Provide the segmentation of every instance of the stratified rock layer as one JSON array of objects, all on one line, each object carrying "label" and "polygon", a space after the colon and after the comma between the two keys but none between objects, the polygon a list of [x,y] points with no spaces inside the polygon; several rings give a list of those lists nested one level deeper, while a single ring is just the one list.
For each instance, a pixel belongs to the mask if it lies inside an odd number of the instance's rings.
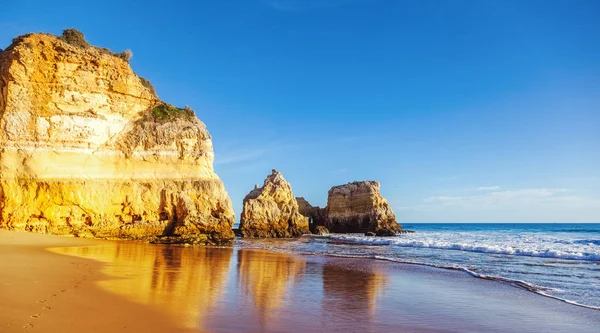
[{"label": "stratified rock layer", "polygon": [[397,222],[394,214],[391,208],[384,198],[380,195],[380,184],[375,181],[360,181],[332,187],[328,193],[328,201],[325,225],[330,232],[339,233],[357,233],[374,232],[382,235],[387,231],[392,234],[402,229]]},{"label": "stratified rock layer", "polygon": [[217,243],[230,241],[233,237],[231,229],[234,219],[231,202],[220,179],[213,170],[213,151],[211,138],[204,124],[188,111],[172,116],[153,112],[162,103],[132,70],[126,61],[102,49],[72,45],[57,37],[45,34],[33,34],[18,38],[0,56],[0,228],[96,237],[155,240],[157,236],[169,236],[169,240],[197,243]]},{"label": "stratified rock layer", "polygon": [[308,223],[308,218],[300,214],[298,208],[298,204],[292,192],[291,185],[284,179],[283,175],[274,169],[271,174],[266,178],[262,187],[257,186],[244,198],[243,205],[243,209],[240,221],[240,231],[244,237],[295,237],[309,232]]}]

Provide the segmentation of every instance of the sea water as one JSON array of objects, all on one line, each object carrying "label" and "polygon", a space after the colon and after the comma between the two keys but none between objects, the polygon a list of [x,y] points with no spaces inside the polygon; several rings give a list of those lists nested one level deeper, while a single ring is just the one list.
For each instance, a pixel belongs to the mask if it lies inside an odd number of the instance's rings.
[{"label": "sea water", "polygon": [[237,240],[239,245],[245,247],[256,247],[285,252],[321,255],[360,257],[462,270],[476,278],[498,279],[535,292],[560,299],[571,303],[600,309],[600,223],[588,224],[539,224],[509,223],[503,224],[437,223],[433,224],[403,224],[404,229],[416,232],[392,237],[370,237],[359,234],[332,234],[328,236],[310,236],[291,241],[263,241]]}]

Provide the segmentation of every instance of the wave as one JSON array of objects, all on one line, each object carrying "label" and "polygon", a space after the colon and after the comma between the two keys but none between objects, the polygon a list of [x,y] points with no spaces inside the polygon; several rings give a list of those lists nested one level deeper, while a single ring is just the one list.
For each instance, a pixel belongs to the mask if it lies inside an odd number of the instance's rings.
[{"label": "wave", "polygon": [[[516,248],[512,246],[471,243],[452,242],[440,240],[413,240],[399,237],[393,238],[379,238],[359,236],[329,235],[328,238],[334,241],[359,244],[368,245],[385,245],[401,247],[422,248],[449,250],[457,250],[471,252],[505,255],[510,255],[534,257],[550,258],[574,260],[600,261],[600,248],[598,252],[577,252],[572,249],[530,248]],[[527,246],[521,243],[520,246]]]},{"label": "wave", "polygon": [[573,229],[562,229],[550,230],[551,232],[555,232],[580,233],[600,233],[600,229],[579,229],[575,228]]},{"label": "wave", "polygon": [[594,239],[584,239],[582,240],[577,240],[573,242],[575,244],[592,245],[599,245],[600,247],[600,240]]}]

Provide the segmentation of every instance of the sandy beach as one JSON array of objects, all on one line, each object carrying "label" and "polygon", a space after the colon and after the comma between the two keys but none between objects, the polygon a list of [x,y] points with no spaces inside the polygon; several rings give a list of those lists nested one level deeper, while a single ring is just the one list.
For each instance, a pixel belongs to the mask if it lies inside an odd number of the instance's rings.
[{"label": "sandy beach", "polygon": [[98,281],[108,278],[101,273],[102,264],[98,261],[59,255],[46,250],[51,247],[63,247],[87,245],[100,246],[107,243],[103,241],[18,232],[0,231],[0,298],[0,332],[83,332],[134,332],[138,331],[157,332],[181,331],[159,311],[128,301],[120,295],[107,292],[98,286]]},{"label": "sandy beach", "polygon": [[294,255],[242,248],[238,246],[221,248],[168,246],[131,242],[93,240],[17,232],[0,231],[0,283],[1,287],[0,322],[1,332],[119,332],[124,331],[169,332],[181,331],[200,332],[279,332],[326,331],[367,332],[396,331],[419,332],[458,332],[475,331],[498,332],[596,332],[600,326],[600,312],[568,304],[532,293],[501,282],[481,280],[460,272],[372,260]]}]

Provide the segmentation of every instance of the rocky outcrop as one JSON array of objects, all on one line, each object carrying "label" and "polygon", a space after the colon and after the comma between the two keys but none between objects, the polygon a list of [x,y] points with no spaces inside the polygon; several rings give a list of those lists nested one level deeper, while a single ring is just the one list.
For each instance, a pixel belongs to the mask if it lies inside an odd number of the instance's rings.
[{"label": "rocky outcrop", "polygon": [[323,226],[320,225],[315,227],[315,231],[312,233],[319,235],[328,235],[330,234],[328,229],[324,226]]},{"label": "rocky outcrop", "polygon": [[363,233],[374,236],[392,236],[403,230],[397,222],[392,209],[380,193],[380,183],[373,181],[360,181],[332,187],[328,194],[328,205],[324,208],[313,206],[301,196],[297,198],[300,213],[309,218],[311,233],[323,235],[327,232],[342,233]]},{"label": "rocky outcrop", "polygon": [[390,206],[380,194],[380,184],[375,181],[360,181],[332,187],[328,192],[327,219],[325,225],[331,232],[338,233],[357,233],[374,232],[379,235],[386,235],[393,234],[401,229]]},{"label": "rocky outcrop", "polygon": [[299,212],[303,215],[309,218],[309,228],[312,233],[318,234],[317,230],[317,226],[324,226],[326,223],[326,209],[317,206],[313,206],[306,200],[302,197],[297,197],[296,199],[298,203],[299,208]]},{"label": "rocky outcrop", "polygon": [[61,37],[45,34],[32,34],[15,38],[12,45],[0,54],[0,227],[17,230],[109,238],[152,240],[165,236],[170,242],[213,243],[229,242],[233,237],[232,228],[234,216],[230,199],[213,167],[214,158],[211,138],[205,126],[189,108],[179,109],[160,101],[147,81],[133,73],[125,56],[91,46],[87,42],[75,43],[65,35]]},{"label": "rocky outcrop", "polygon": [[240,221],[240,231],[244,237],[295,237],[309,232],[308,223],[308,218],[300,214],[298,204],[295,197],[293,195],[291,186],[278,171],[272,169],[272,173],[265,179],[263,186],[259,188],[258,185],[244,198],[243,205],[243,209]]}]

